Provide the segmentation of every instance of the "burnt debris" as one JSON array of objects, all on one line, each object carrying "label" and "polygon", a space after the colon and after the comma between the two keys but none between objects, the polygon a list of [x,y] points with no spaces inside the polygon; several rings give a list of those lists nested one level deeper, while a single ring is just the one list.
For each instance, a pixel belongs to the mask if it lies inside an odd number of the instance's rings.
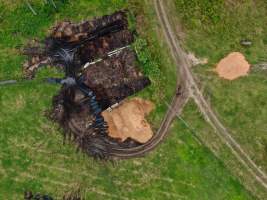
[{"label": "burnt debris", "polygon": [[33,78],[38,68],[49,65],[57,67],[65,71],[65,78],[49,78],[47,82],[54,83],[59,83],[63,85],[59,93],[53,99],[52,119],[59,123],[64,130],[64,134],[65,138],[70,140],[77,144],[78,149],[95,158],[104,159],[110,158],[112,149],[132,147],[139,145],[137,142],[130,140],[122,143],[108,136],[108,126],[101,113],[106,109],[141,90],[150,84],[150,80],[142,74],[140,70],[136,67],[136,56],[133,50],[129,46],[134,40],[133,34],[128,30],[127,15],[126,11],[120,11],[110,15],[105,16],[90,21],[86,21],[79,23],[75,23],[67,21],[60,23],[53,28],[50,35],[42,42],[35,42],[28,48],[23,51],[29,57],[28,61],[24,64],[24,71],[27,78]]},{"label": "burnt debris", "polygon": [[87,21],[81,23],[63,22],[60,23],[53,28],[50,35],[41,43],[36,42],[32,43],[30,47],[24,49],[24,54],[30,57],[24,65],[24,72],[27,78],[33,78],[38,68],[47,65],[62,67],[65,67],[66,64],[69,65],[71,60],[72,71],[77,71],[81,65],[103,56],[113,49],[120,48],[133,42],[133,36],[127,28],[127,15],[123,10],[110,15],[104,16],[95,20]]},{"label": "burnt debris", "polygon": [[24,194],[24,200],[53,200],[53,199],[52,197],[48,195],[44,195],[39,193],[34,194],[30,191],[26,191]]},{"label": "burnt debris", "polygon": [[144,77],[142,73],[136,68],[136,57],[134,52],[129,49],[125,49],[125,50],[100,62],[95,63],[89,66],[84,72],[85,76],[85,83],[96,93],[96,97],[100,104],[102,109],[104,110],[116,103],[121,101],[127,97],[141,90],[150,84],[149,78]]}]

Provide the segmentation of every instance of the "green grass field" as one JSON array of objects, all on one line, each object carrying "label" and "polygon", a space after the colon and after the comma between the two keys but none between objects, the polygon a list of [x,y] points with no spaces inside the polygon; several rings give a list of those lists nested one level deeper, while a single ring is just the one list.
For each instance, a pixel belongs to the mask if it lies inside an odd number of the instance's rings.
[{"label": "green grass field", "polygon": [[[50,100],[57,88],[37,82],[33,83],[24,83],[14,86],[1,88],[1,106],[7,109],[1,110],[1,128],[0,151],[1,162],[0,173],[1,177],[0,192],[0,199],[20,199],[24,190],[30,190],[50,193],[58,198],[77,185],[81,185],[87,199],[196,199],[210,199],[253,199],[222,165],[208,150],[196,141],[192,134],[181,121],[175,122],[168,138],[156,151],[144,158],[117,162],[113,164],[94,161],[86,156],[76,153],[72,144],[62,145],[62,138],[55,125],[44,117],[44,112],[50,104]],[[186,109],[183,118],[189,123],[194,124],[198,131],[205,131],[205,123],[195,111],[191,103]]]},{"label": "green grass field", "polygon": [[[242,52],[246,57],[249,62],[253,65],[267,61],[267,31],[266,27],[267,13],[267,6],[266,1],[262,0],[252,1],[253,0],[239,1],[226,1],[220,0],[216,1],[198,0],[187,1],[183,0],[175,0],[176,6],[176,12],[182,24],[185,37],[184,42],[185,46],[188,50],[193,52],[199,57],[208,58],[209,63],[201,66],[196,66],[194,70],[204,90],[206,96],[225,125],[230,129],[232,134],[256,163],[267,171],[267,123],[267,71],[253,66],[249,76],[232,81],[221,80],[213,71],[219,60],[231,52],[236,51]],[[249,39],[253,43],[251,47],[244,47],[239,44],[242,39]]]},{"label": "green grass field", "polygon": [[[132,47],[137,50],[141,68],[152,79],[152,86],[138,95],[156,102],[157,110],[149,117],[154,128],[158,127],[160,121],[166,110],[164,101],[169,101],[175,86],[175,68],[170,59],[153,11],[151,1],[144,1],[135,0],[131,1],[115,0],[92,1],[80,0],[74,3],[66,4],[56,1],[60,11],[56,12],[52,7],[43,5],[42,1],[36,1],[32,4],[38,13],[37,17],[33,15],[21,0],[10,3],[0,1],[0,80],[13,79],[20,79],[19,84],[0,87],[0,195],[0,199],[22,199],[25,190],[47,193],[59,199],[67,192],[72,190],[79,186],[83,191],[85,199],[185,199],[192,200],[205,199],[209,200],[230,199],[236,200],[255,199],[231,174],[215,156],[195,138],[183,122],[177,119],[172,126],[169,137],[154,152],[143,158],[115,162],[113,163],[97,162],[80,153],[76,153],[74,146],[70,144],[63,145],[61,134],[57,126],[46,118],[45,114],[51,105],[51,98],[59,90],[58,86],[50,85],[43,82],[42,78],[52,74],[59,75],[55,70],[42,70],[34,81],[24,81],[21,71],[21,66],[25,58],[19,54],[18,49],[34,37],[43,38],[47,33],[49,28],[57,21],[68,18],[75,20],[85,19],[110,13],[118,9],[127,8],[132,12],[139,13],[139,20],[130,19],[132,26],[138,30],[139,34],[136,44]],[[208,128],[193,103],[188,103],[182,118],[199,132],[206,132]]]}]

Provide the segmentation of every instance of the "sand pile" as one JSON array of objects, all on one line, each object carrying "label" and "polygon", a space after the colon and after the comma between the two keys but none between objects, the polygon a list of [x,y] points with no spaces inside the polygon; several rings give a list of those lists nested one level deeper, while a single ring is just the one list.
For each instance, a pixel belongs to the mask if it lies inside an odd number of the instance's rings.
[{"label": "sand pile", "polygon": [[138,98],[133,98],[135,99],[128,100],[122,103],[121,105],[110,112],[105,110],[102,114],[109,127],[109,136],[113,138],[120,139],[123,143],[128,137],[140,143],[145,143],[152,138],[153,134],[152,130],[148,122],[146,121],[145,116],[151,112],[154,108],[154,104],[152,102],[148,101]]},{"label": "sand pile", "polygon": [[246,60],[243,54],[242,54],[238,52],[234,52],[232,53],[231,53],[220,61],[217,66],[216,68],[216,72],[220,75],[219,76],[225,79],[232,80],[239,78],[239,77],[247,75],[250,69],[250,65]]}]

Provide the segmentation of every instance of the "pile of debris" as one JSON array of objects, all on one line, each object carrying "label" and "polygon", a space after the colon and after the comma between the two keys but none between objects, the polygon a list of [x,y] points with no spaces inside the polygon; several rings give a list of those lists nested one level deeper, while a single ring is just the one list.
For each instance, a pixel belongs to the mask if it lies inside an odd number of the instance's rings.
[{"label": "pile of debris", "polygon": [[133,138],[123,139],[113,138],[109,136],[108,130],[108,124],[102,115],[102,112],[118,104],[126,98],[145,88],[150,84],[150,80],[142,74],[136,65],[136,56],[134,51],[129,46],[134,40],[133,34],[128,30],[127,15],[126,11],[121,11],[90,21],[81,22],[83,23],[62,22],[55,26],[52,30],[50,35],[41,43],[35,43],[25,50],[24,53],[29,56],[29,60],[24,64],[24,70],[26,77],[33,78],[38,68],[49,65],[54,66],[65,70],[65,79],[48,79],[52,82],[64,84],[58,94],[54,97],[53,102],[52,118],[56,121],[63,127],[66,138],[69,138],[75,142],[80,150],[96,158],[109,158],[113,149],[134,147],[142,144],[137,140],[133,140]]},{"label": "pile of debris", "polygon": [[93,62],[97,59],[106,57],[111,51],[124,47],[132,43],[134,40],[132,33],[128,30],[127,19],[127,15],[123,10],[110,15],[108,15],[101,18],[90,21],[86,21],[81,23],[61,22],[52,28],[50,36],[46,38],[43,42],[32,41],[28,48],[24,48],[24,54],[30,57],[24,65],[24,72],[27,78],[33,78],[37,69],[43,66],[48,66],[48,65],[61,67],[65,68],[69,63],[65,62],[72,62],[71,71],[78,72],[74,70],[79,70],[81,66],[88,62]]},{"label": "pile of debris", "polygon": [[95,63],[89,66],[85,71],[85,81],[86,85],[90,87],[94,91],[101,106],[103,110],[121,101],[127,97],[141,90],[150,84],[149,78],[144,77],[142,73],[136,68],[136,60],[135,53],[129,49],[125,49],[119,53],[109,57],[104,60],[100,62]]}]

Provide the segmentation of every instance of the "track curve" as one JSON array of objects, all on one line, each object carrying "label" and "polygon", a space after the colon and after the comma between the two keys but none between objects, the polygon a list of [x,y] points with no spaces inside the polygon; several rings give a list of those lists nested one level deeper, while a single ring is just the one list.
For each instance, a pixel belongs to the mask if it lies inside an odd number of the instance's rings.
[{"label": "track curve", "polygon": [[164,6],[164,2],[160,0],[154,0],[154,2],[157,12],[158,17],[162,25],[166,35],[167,35],[166,39],[172,51],[172,54],[176,55],[175,59],[180,69],[180,75],[182,79],[191,98],[192,97],[206,120],[213,128],[218,137],[224,142],[231,151],[236,158],[248,171],[256,181],[266,189],[267,189],[267,176],[265,172],[257,165],[243,149],[239,143],[235,140],[225,126],[221,123],[219,119],[209,104],[205,99],[196,82],[193,74],[190,69],[191,65],[187,55],[184,51],[180,45],[174,32],[171,26],[166,12]]},{"label": "track curve", "polygon": [[[144,144],[136,147],[130,148],[119,148],[115,146],[110,145],[110,150],[109,154],[114,158],[126,159],[130,158],[143,156],[151,151],[157,147],[164,139],[168,133],[168,130],[173,120],[176,118],[177,114],[180,114],[184,106],[189,99],[188,84],[185,78],[187,77],[182,74],[184,73],[182,68],[180,68],[179,64],[176,64],[177,69],[177,73],[176,90],[174,91],[174,95],[171,103],[165,115],[157,132],[151,140]],[[157,16],[159,17],[161,12],[159,8],[157,3],[155,3],[155,8],[157,12]],[[173,48],[171,52],[176,62],[179,62],[176,55],[173,53]],[[165,37],[169,37],[168,32],[164,31]],[[159,19],[163,24],[164,22],[160,18]]]}]

